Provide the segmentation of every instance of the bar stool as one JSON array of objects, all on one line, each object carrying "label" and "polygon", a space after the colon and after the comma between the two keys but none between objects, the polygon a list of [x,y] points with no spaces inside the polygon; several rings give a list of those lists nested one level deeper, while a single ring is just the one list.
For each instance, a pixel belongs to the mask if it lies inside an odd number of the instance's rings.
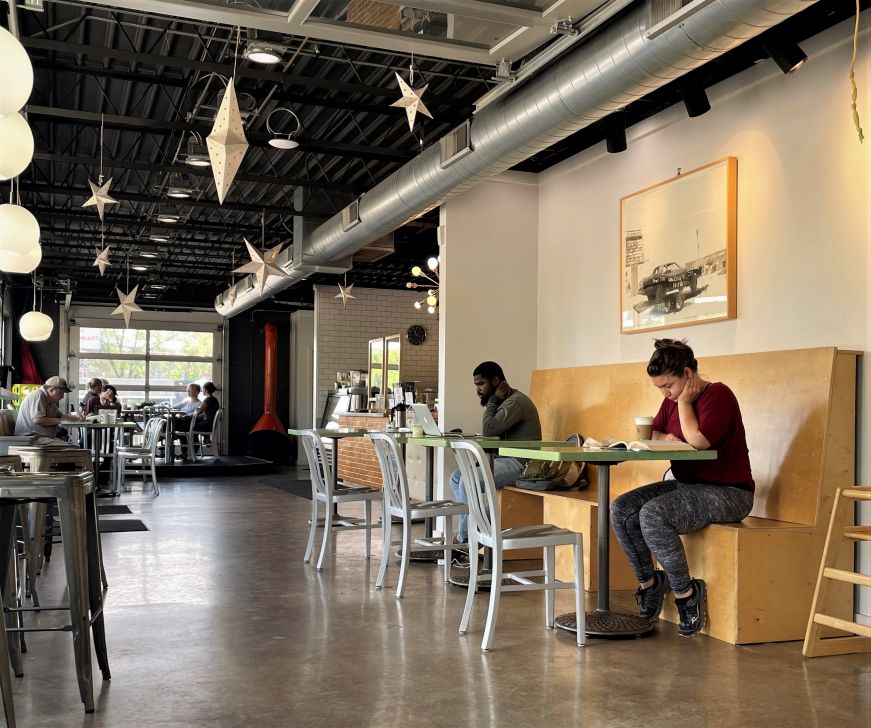
[{"label": "bar stool", "polygon": [[[0,477],[0,583],[5,583],[10,566],[13,544],[15,508],[22,503],[50,500],[56,501],[58,505],[63,542],[71,624],[61,629],[72,632],[76,669],[81,699],[87,713],[94,712],[91,655],[91,630],[99,667],[105,680],[111,679],[105,636],[102,589],[99,576],[100,564],[98,521],[92,479],[81,474],[46,474],[12,475]],[[57,628],[26,628],[11,626],[7,632],[57,631]],[[17,674],[22,674],[19,655],[14,665]],[[18,610],[6,609],[8,623],[10,614]],[[13,661],[17,656],[11,651]]]}]

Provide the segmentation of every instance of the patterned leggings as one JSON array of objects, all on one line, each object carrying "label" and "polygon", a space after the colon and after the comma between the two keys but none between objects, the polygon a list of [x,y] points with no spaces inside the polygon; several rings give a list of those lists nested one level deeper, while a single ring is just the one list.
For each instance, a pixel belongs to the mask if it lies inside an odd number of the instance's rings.
[{"label": "patterned leggings", "polygon": [[740,522],[749,514],[753,505],[753,492],[725,485],[686,484],[673,480],[667,480],[640,487],[617,498],[611,505],[611,522],[620,545],[627,556],[639,583],[647,582],[654,574],[652,555],[658,560],[668,577],[673,592],[681,593],[689,590],[690,576],[685,553],[679,534],[692,533],[712,523]]}]

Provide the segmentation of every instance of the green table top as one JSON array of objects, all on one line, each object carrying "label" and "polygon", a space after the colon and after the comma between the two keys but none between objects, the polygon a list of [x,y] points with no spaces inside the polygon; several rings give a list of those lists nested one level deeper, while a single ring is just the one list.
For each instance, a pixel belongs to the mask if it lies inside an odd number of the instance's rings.
[{"label": "green table top", "polygon": [[690,451],[686,450],[664,451],[638,451],[630,450],[588,449],[573,446],[543,447],[534,449],[521,446],[511,446],[499,447],[499,454],[503,456],[562,462],[619,462],[641,460],[713,460],[717,458],[716,450],[706,450]]},{"label": "green table top", "polygon": [[[332,429],[320,428],[314,430],[319,437],[333,439],[339,439],[349,437],[361,437],[365,435],[367,430],[360,428],[348,428]],[[290,435],[299,436],[302,431],[310,428],[288,428],[287,432]]]},{"label": "green table top", "polygon": [[565,441],[509,440],[502,440],[497,437],[487,436],[469,436],[460,437],[409,437],[405,439],[407,445],[421,445],[427,447],[450,447],[452,442],[463,441],[472,441],[478,443],[486,451],[501,450],[508,447],[519,448],[536,448],[563,445]]}]

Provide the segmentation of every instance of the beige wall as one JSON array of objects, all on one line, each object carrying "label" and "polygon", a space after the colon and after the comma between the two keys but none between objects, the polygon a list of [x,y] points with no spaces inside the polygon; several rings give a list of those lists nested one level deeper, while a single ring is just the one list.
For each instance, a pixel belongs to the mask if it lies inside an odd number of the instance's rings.
[{"label": "beige wall", "polygon": [[[682,106],[676,106],[628,130],[629,151],[608,156],[602,143],[544,173],[540,183],[538,321],[538,368],[646,360],[655,334],[619,334],[619,198],[674,175],[677,167],[688,170],[726,156],[738,157],[738,319],[731,321],[671,329],[662,335],[688,339],[700,356],[830,345],[864,351],[861,403],[860,482],[871,483],[871,186],[871,143],[859,144],[852,123],[848,79],[852,25],[847,22],[803,44],[810,60],[797,74],[785,78],[772,63],[764,62],[708,91],[713,110],[698,119],[687,118]],[[865,12],[856,71],[860,113],[867,134],[871,135],[871,17]],[[861,609],[871,615],[871,602]]]}]

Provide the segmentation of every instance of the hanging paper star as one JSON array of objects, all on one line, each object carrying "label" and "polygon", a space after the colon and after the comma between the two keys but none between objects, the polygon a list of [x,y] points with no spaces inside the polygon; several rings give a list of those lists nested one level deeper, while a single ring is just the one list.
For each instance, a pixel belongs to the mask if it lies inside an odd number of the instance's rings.
[{"label": "hanging paper star", "polygon": [[402,98],[391,104],[392,107],[398,107],[405,108],[410,130],[413,130],[416,115],[418,112],[430,118],[434,118],[420,98],[427,90],[428,84],[417,90],[412,89],[402,78],[397,71],[396,75],[402,94]]},{"label": "hanging paper star", "polygon": [[100,251],[100,252],[95,259],[93,266],[98,266],[101,276],[105,274],[105,269],[110,266],[109,255],[110,246],[107,247]]},{"label": "hanging paper star", "polygon": [[350,293],[352,288],[354,284],[349,285],[344,287],[340,284],[337,283],[340,293],[333,297],[336,298],[341,298],[344,306],[346,306],[348,299],[356,299],[356,297]]},{"label": "hanging paper star", "polygon": [[103,221],[104,217],[104,209],[106,205],[113,204],[117,204],[119,201],[111,197],[108,193],[109,188],[113,181],[111,177],[105,184],[96,184],[88,179],[88,183],[92,191],[92,195],[81,207],[96,206],[100,220]]},{"label": "hanging paper star", "polygon": [[219,202],[223,203],[225,197],[240,166],[248,145],[244,130],[234,87],[234,78],[231,77],[219,108],[212,131],[206,140]]},{"label": "hanging paper star", "polygon": [[125,327],[129,327],[129,322],[133,312],[142,312],[142,309],[134,302],[137,294],[138,284],[128,293],[123,293],[120,289],[116,287],[116,292],[119,298],[120,305],[113,310],[112,315],[123,315],[125,322]]},{"label": "hanging paper star", "polygon": [[282,243],[261,254],[249,241],[245,239],[251,261],[233,271],[235,273],[253,273],[262,293],[269,276],[284,277],[289,276],[276,262],[282,247]]}]

